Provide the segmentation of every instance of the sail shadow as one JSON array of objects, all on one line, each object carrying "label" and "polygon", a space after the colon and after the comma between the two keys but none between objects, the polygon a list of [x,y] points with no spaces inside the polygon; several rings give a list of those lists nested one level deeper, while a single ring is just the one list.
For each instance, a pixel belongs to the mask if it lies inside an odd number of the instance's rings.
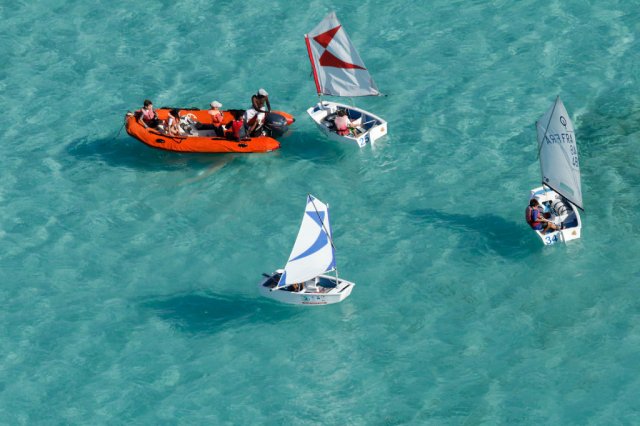
[{"label": "sail shadow", "polygon": [[181,294],[147,300],[141,303],[144,308],[149,310],[181,331],[196,334],[209,334],[218,332],[231,327],[235,328],[244,325],[252,323],[265,323],[272,324],[290,319],[300,314],[299,310],[277,305],[265,300],[240,296],[213,294]]},{"label": "sail shadow", "polygon": [[454,232],[471,232],[481,239],[486,247],[482,247],[482,251],[486,248],[499,255],[506,258],[518,258],[530,254],[531,248],[528,242],[533,239],[528,227],[506,220],[498,215],[488,214],[480,216],[474,216],[456,213],[449,213],[427,208],[409,211],[408,215],[416,221],[434,223],[441,227],[450,229]]},{"label": "sail shadow", "polygon": [[169,152],[149,147],[129,137],[120,136],[119,138],[107,138],[93,139],[86,137],[75,140],[68,144],[66,148],[68,154],[82,160],[105,163],[110,166],[140,170],[166,170],[181,169],[187,167],[206,170],[212,169],[216,171],[235,159],[235,154],[229,153],[213,154]]}]

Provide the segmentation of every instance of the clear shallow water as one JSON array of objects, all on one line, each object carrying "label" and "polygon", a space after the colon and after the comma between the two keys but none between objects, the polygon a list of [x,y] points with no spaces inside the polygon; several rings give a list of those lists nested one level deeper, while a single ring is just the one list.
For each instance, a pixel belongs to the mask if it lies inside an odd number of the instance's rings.
[{"label": "clear shallow water", "polygon": [[[268,424],[626,424],[640,422],[638,366],[640,360],[638,235],[640,97],[638,87],[638,3],[623,1],[594,6],[584,2],[431,2],[429,6],[408,7],[402,2],[272,3],[247,2],[245,6],[199,1],[144,5],[125,2],[68,3],[35,1],[0,6],[0,101],[3,106],[0,181],[0,417],[3,423]],[[274,106],[299,117],[280,151],[264,155],[179,155],[151,150],[119,131],[123,115],[149,97],[158,105],[204,106],[216,98],[227,107],[243,107],[258,86],[268,89]],[[334,8],[387,98],[356,100],[389,121],[390,134],[373,149],[342,147],[323,139],[303,113],[316,99],[302,36]],[[528,190],[539,182],[534,122],[560,94],[577,129],[586,213],[582,239],[569,245],[543,248],[522,220]],[[260,274],[285,265],[308,192],[331,204],[340,274],[359,285],[342,305],[299,310],[260,299],[256,287]]]}]

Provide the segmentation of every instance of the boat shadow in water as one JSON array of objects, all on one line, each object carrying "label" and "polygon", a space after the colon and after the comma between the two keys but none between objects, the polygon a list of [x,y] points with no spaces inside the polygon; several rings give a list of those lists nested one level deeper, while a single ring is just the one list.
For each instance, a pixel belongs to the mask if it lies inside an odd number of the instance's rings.
[{"label": "boat shadow in water", "polygon": [[149,310],[181,331],[196,334],[212,334],[231,327],[236,328],[240,326],[252,323],[274,324],[280,321],[285,321],[300,315],[300,311],[277,305],[269,301],[239,296],[211,294],[182,294],[146,300],[141,303],[142,307]]},{"label": "boat shadow in water", "polygon": [[143,169],[151,171],[181,169],[185,167],[217,170],[232,161],[237,155],[232,153],[212,154],[168,152],[146,146],[125,135],[125,137],[113,138],[92,139],[88,137],[78,139],[70,143],[67,147],[67,153],[81,160],[106,163],[110,166],[140,170]]},{"label": "boat shadow in water", "polygon": [[308,130],[291,129],[285,137],[278,140],[282,143],[278,155],[284,158],[303,160],[321,164],[332,165],[343,160],[349,155],[349,151],[358,152],[360,149],[354,146],[343,146],[343,144],[330,140],[321,134],[316,128]]},{"label": "boat shadow in water", "polygon": [[414,210],[408,212],[409,217],[416,221],[433,223],[445,229],[449,229],[453,232],[473,232],[473,239],[483,242],[477,245],[480,251],[487,249],[496,254],[505,258],[521,258],[531,253],[531,246],[530,242],[535,241],[536,236],[531,232],[526,224],[522,225],[506,220],[500,216],[489,214],[478,216],[444,212],[433,209],[427,208]]}]

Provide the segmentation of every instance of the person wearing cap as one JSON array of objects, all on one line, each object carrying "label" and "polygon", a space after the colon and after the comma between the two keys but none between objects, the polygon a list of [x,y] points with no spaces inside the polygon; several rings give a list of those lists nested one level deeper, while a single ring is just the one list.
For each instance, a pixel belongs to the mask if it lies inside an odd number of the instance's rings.
[{"label": "person wearing cap", "polygon": [[[266,113],[271,111],[270,102],[269,104],[268,94],[265,89],[261,88],[257,93],[252,96],[252,107],[245,111],[243,118],[246,132],[249,136],[259,136],[261,128],[264,123],[266,117]],[[266,103],[267,110],[264,109]]]},{"label": "person wearing cap", "polygon": [[[260,112],[271,112],[271,108],[269,100],[268,93],[264,88],[260,88],[257,93],[253,95],[251,99],[252,103],[252,108]],[[266,102],[267,109],[266,111],[263,109],[265,104]]]},{"label": "person wearing cap", "polygon": [[215,131],[217,136],[222,137],[224,136],[224,131],[223,124],[224,116],[220,109],[222,105],[219,101],[214,101],[210,103],[211,109],[207,112],[211,116],[212,126]]}]

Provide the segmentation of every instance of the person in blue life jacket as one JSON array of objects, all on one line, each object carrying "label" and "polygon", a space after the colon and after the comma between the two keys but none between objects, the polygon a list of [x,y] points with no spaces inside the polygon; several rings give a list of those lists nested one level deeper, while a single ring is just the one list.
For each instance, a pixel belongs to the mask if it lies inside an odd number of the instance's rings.
[{"label": "person in blue life jacket", "polygon": [[534,198],[530,200],[529,205],[526,209],[525,214],[526,221],[530,225],[532,229],[546,233],[550,231],[554,231],[560,229],[560,228],[551,221],[544,217],[543,211],[541,206],[537,199]]}]

